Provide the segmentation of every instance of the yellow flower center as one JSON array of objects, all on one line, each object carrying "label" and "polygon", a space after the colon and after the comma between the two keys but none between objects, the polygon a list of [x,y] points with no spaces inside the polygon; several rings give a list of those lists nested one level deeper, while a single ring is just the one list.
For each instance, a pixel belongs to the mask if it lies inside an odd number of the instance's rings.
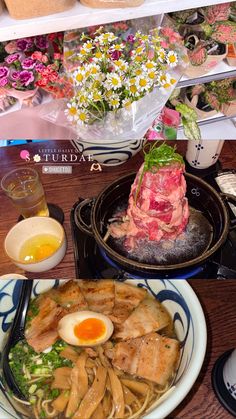
[{"label": "yellow flower center", "polygon": [[143,51],[143,48],[141,47],[137,47],[136,49],[136,53],[139,54]]},{"label": "yellow flower center", "polygon": [[85,120],[86,122],[87,115],[84,113],[80,113],[79,118],[80,120],[84,122]]},{"label": "yellow flower center", "polygon": [[137,91],[137,89],[135,85],[131,85],[130,88],[131,93],[136,93]]},{"label": "yellow flower center", "polygon": [[92,67],[91,70],[92,75],[93,74],[97,74],[98,72],[97,68],[96,67]]},{"label": "yellow flower center", "polygon": [[95,53],[95,57],[99,59],[100,58],[102,57],[102,53],[100,51]]},{"label": "yellow flower center", "polygon": [[83,47],[80,51],[80,52],[82,55],[86,55],[87,53],[87,52]]},{"label": "yellow flower center", "polygon": [[154,79],[155,77],[155,72],[150,72],[148,75],[150,79]]},{"label": "yellow flower center", "polygon": [[142,70],[141,69],[137,69],[136,71],[136,75],[138,75],[142,74]]},{"label": "yellow flower center", "polygon": [[150,62],[148,63],[146,63],[146,68],[148,69],[152,69],[154,66],[154,64]]},{"label": "yellow flower center", "polygon": [[116,86],[117,86],[119,82],[116,78],[112,78],[112,84]]},{"label": "yellow flower center", "polygon": [[161,59],[164,59],[165,57],[165,53],[164,52],[160,52],[159,54]]},{"label": "yellow flower center", "polygon": [[135,61],[140,62],[142,61],[142,56],[136,56],[135,59]]},{"label": "yellow flower center", "polygon": [[176,79],[172,78],[171,77],[170,82],[171,84],[175,84],[176,83]]},{"label": "yellow flower center", "polygon": [[176,58],[175,55],[170,55],[169,58],[170,63],[175,63],[176,62]]},{"label": "yellow flower center", "polygon": [[166,83],[162,86],[165,88],[169,88],[171,85],[168,83]]},{"label": "yellow flower center", "polygon": [[79,73],[79,74],[76,75],[76,79],[79,83],[80,82],[83,80],[83,75]]},{"label": "yellow flower center", "polygon": [[139,84],[141,87],[145,87],[147,85],[147,81],[144,79],[140,79]]},{"label": "yellow flower center", "polygon": [[94,98],[94,100],[100,100],[101,98],[101,96],[100,95],[95,93],[93,96]]},{"label": "yellow flower center", "polygon": [[69,113],[72,115],[76,115],[77,111],[78,110],[74,107],[72,107],[69,109]]},{"label": "yellow flower center", "polygon": [[93,45],[92,43],[88,42],[86,45],[87,50],[88,49],[92,49]]},{"label": "yellow flower center", "polygon": [[130,81],[131,84],[135,84],[135,80],[136,82],[135,78],[131,78]]},{"label": "yellow flower center", "polygon": [[160,75],[160,80],[161,82],[166,81],[166,77],[167,76],[163,75],[161,77]]}]

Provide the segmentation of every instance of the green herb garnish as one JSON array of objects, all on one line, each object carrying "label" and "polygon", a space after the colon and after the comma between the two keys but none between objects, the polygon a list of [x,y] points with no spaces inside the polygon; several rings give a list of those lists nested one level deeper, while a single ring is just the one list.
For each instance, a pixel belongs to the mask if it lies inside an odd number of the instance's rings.
[{"label": "green herb garnish", "polygon": [[149,171],[154,173],[161,167],[169,165],[177,161],[180,164],[184,164],[183,158],[180,154],[176,153],[176,146],[173,147],[169,146],[164,142],[158,148],[157,146],[158,142],[154,142],[153,144],[149,144],[145,146],[143,150],[144,154],[144,163],[143,170],[141,174],[135,198],[135,202],[136,204],[140,190],[143,179],[145,173]]}]

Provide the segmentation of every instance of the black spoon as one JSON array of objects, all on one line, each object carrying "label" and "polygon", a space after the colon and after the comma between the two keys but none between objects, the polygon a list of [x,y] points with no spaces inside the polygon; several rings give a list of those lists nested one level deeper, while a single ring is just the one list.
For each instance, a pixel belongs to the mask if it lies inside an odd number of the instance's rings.
[{"label": "black spoon", "polygon": [[9,364],[9,354],[11,349],[20,341],[24,339],[24,332],[27,312],[30,300],[33,283],[33,280],[23,280],[19,300],[16,312],[7,341],[2,353],[2,360],[1,360],[4,379],[8,387],[13,393],[16,397],[22,400],[26,401],[26,397],[24,395],[21,391],[16,382],[10,367]]}]

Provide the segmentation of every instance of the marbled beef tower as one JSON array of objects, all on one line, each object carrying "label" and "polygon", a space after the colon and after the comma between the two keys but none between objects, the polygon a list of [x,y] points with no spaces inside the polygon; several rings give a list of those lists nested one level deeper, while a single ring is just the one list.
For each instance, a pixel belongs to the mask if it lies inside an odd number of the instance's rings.
[{"label": "marbled beef tower", "polygon": [[137,174],[130,193],[127,211],[123,223],[114,223],[110,225],[110,234],[114,237],[122,237],[126,236],[125,245],[127,250],[133,249],[139,239],[146,239],[150,241],[159,241],[162,239],[169,239],[173,240],[184,231],[189,219],[189,211],[188,202],[186,196],[186,182],[184,176],[185,167],[182,157],[176,153],[174,149],[163,143],[161,146],[156,148],[152,147],[149,153],[145,154],[145,160]]}]

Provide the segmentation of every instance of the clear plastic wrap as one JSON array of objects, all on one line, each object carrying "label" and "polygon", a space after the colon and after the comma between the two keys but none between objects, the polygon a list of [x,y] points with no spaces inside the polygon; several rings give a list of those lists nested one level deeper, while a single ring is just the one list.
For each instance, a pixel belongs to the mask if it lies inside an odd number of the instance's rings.
[{"label": "clear plastic wrap", "polygon": [[[74,96],[69,103],[60,101],[46,107],[40,116],[58,125],[69,126],[74,130],[76,136],[82,139],[104,141],[128,139],[142,139],[145,134],[166,103],[187,65],[187,55],[180,36],[171,29],[158,27],[161,18],[155,16],[107,25],[102,28],[88,28],[85,33],[81,30],[66,32],[64,40],[64,65],[74,84]],[[79,73],[85,74],[92,64],[98,69],[102,81],[96,90],[104,98],[95,101],[91,84],[77,83]],[[148,80],[150,88],[143,89],[141,83],[146,76],[150,74],[151,70],[147,68],[148,64],[155,67],[155,82]],[[110,88],[106,87],[110,79],[119,72],[119,88],[111,86],[111,100],[107,94]],[[93,52],[85,62],[81,56],[84,46],[88,46]],[[84,91],[89,98],[87,105],[82,110],[82,106],[78,101]],[[126,68],[123,72],[116,70],[116,64],[125,62]],[[110,34],[112,40],[105,51],[104,40]],[[132,96],[131,89],[131,83],[137,87],[137,93]],[[97,52],[103,54],[101,59],[102,65],[97,59]],[[79,118],[84,111],[86,117],[84,121]],[[68,119],[62,117],[63,106]],[[171,54],[176,60],[176,64],[170,61]],[[140,61],[133,63],[137,54]],[[120,104],[113,104],[113,97]],[[104,61],[107,66],[104,71]],[[154,44],[156,50],[151,49]],[[139,42],[141,47],[139,54]],[[164,58],[160,55],[164,52]],[[156,43],[152,43],[154,38]],[[89,46],[91,41],[93,46]],[[106,60],[108,56],[109,64]]]}]

